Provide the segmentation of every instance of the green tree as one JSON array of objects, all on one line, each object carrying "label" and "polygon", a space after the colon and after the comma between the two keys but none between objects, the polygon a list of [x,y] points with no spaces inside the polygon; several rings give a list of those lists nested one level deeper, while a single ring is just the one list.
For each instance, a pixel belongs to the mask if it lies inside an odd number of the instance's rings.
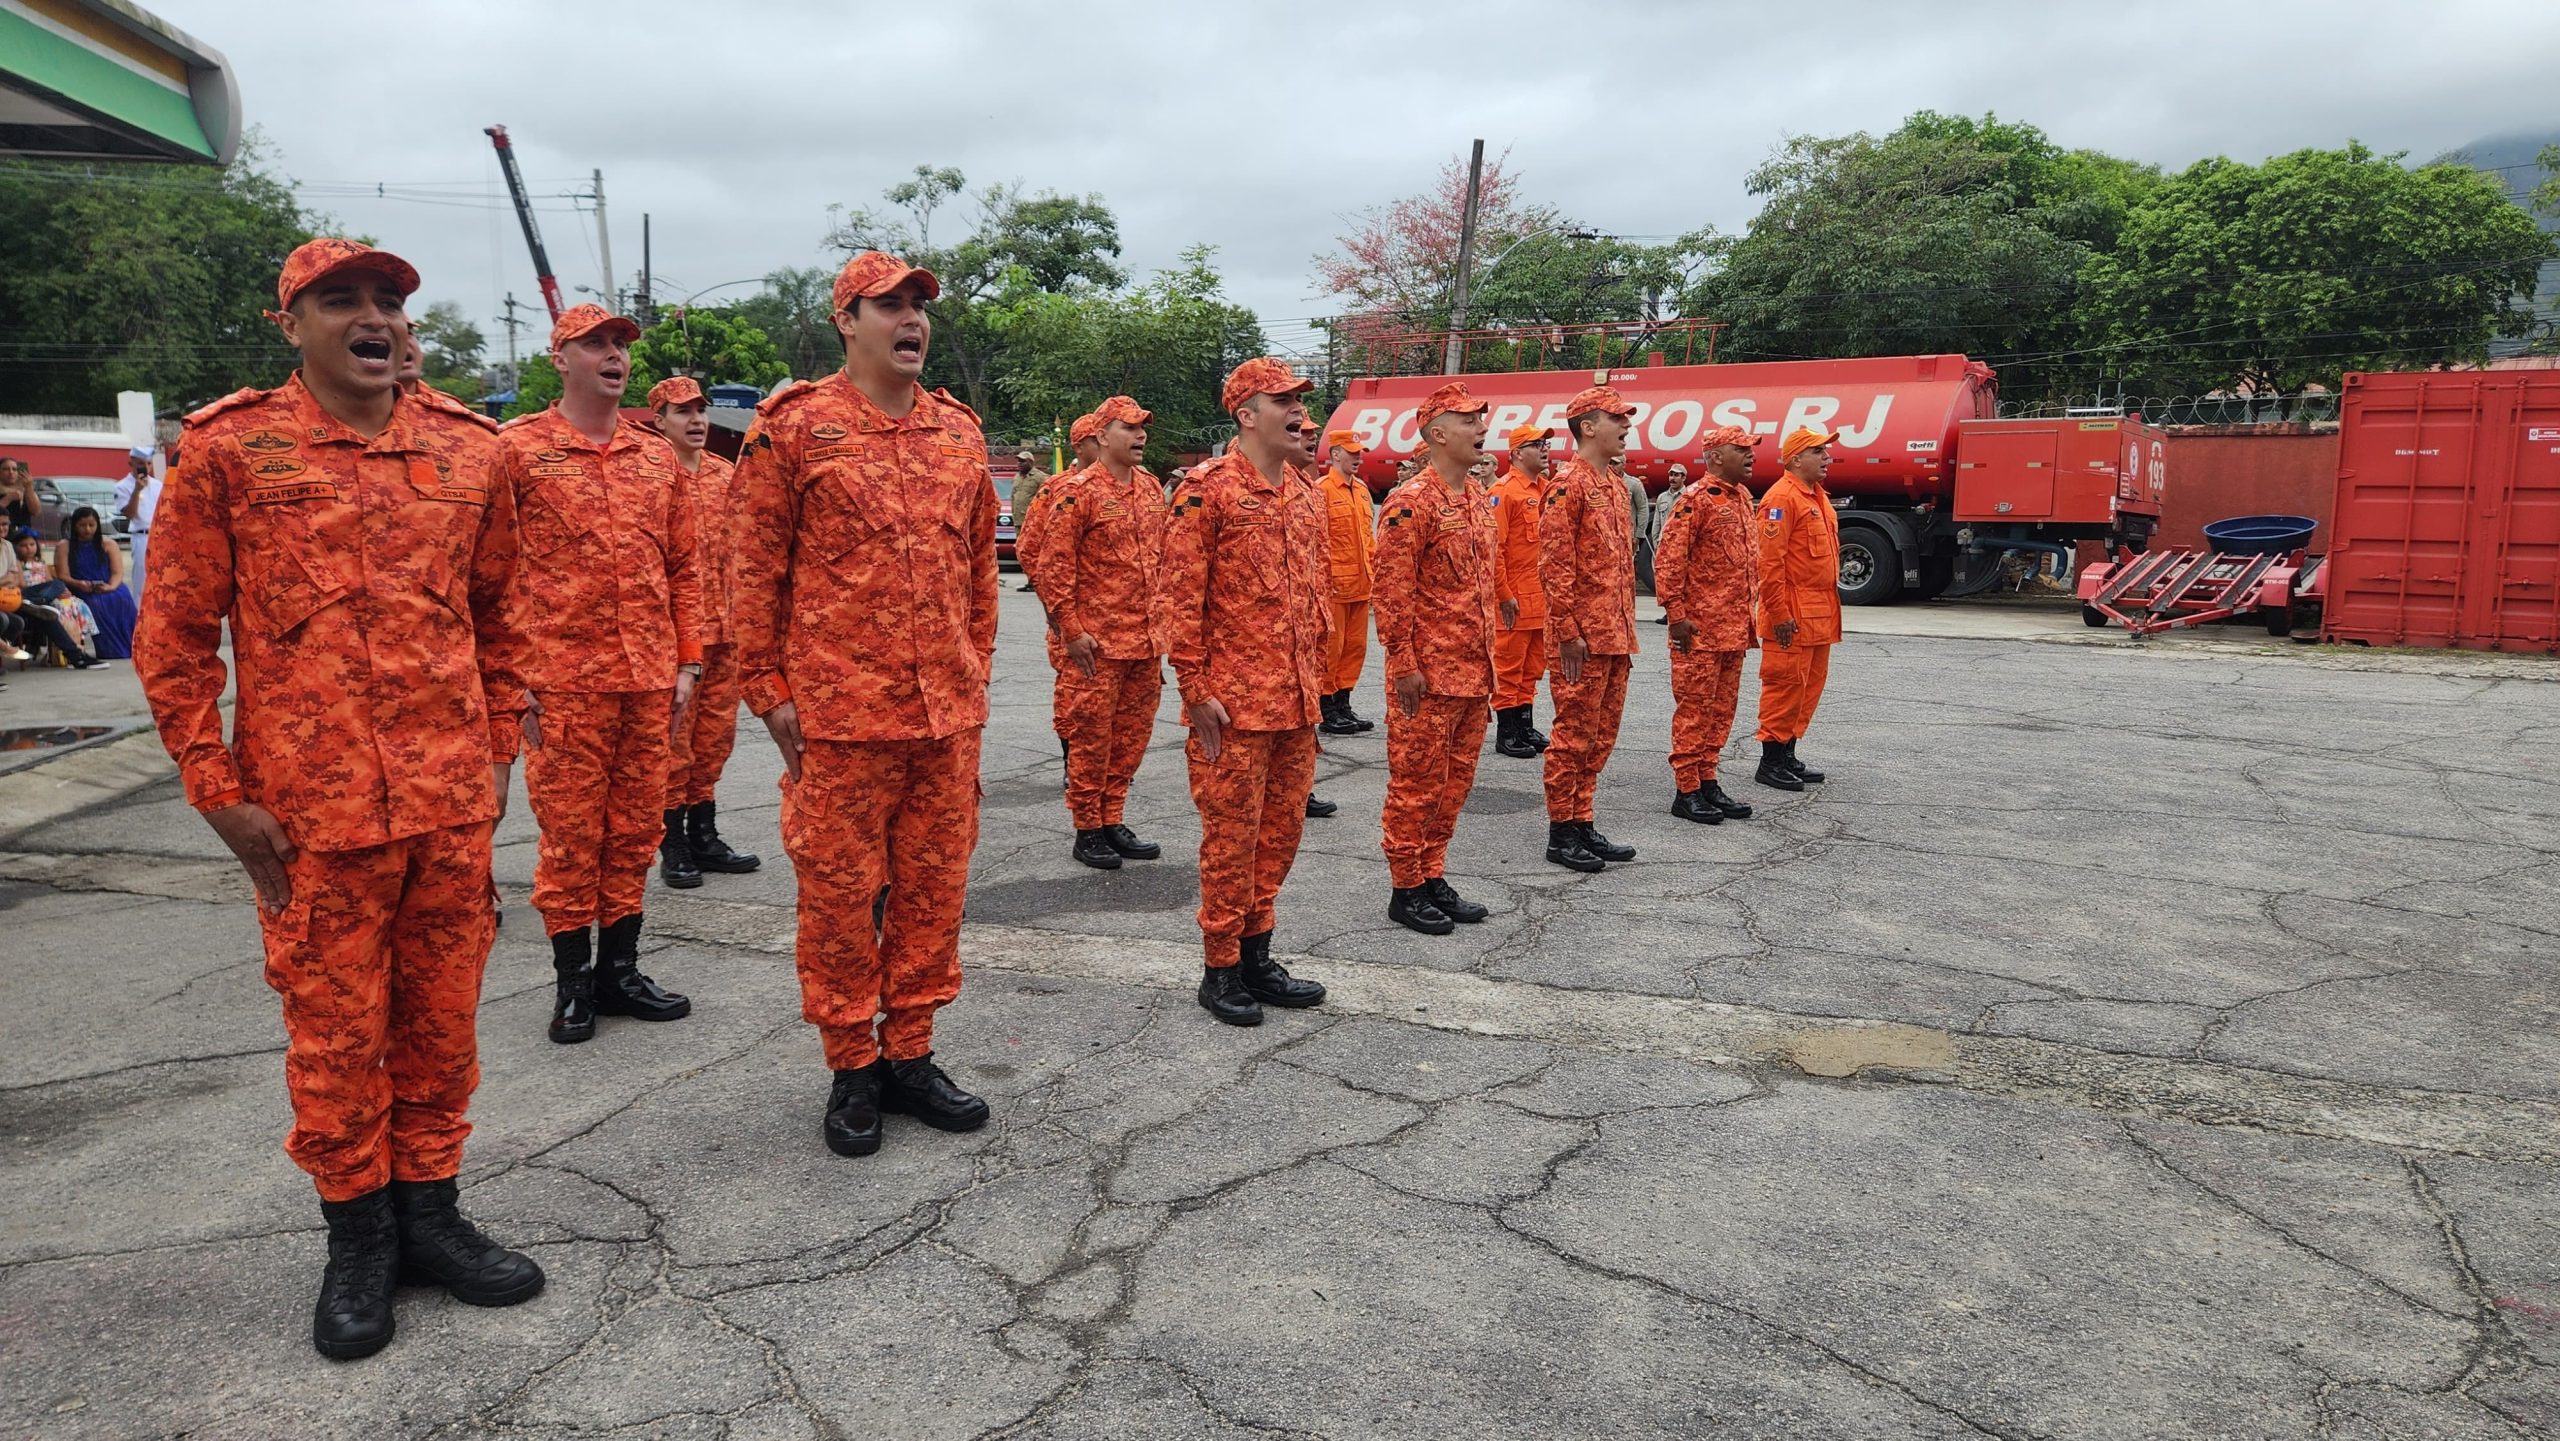
[{"label": "green tree", "polygon": [[506,416],[511,418],[543,410],[559,399],[563,392],[562,378],[546,353],[537,353],[528,357],[519,365],[516,399],[507,409]]},{"label": "green tree", "polygon": [[705,385],[731,383],[771,388],[791,374],[764,331],[722,308],[674,308],[635,341],[631,350],[632,370],[625,392],[635,400],[660,380],[687,374]]},{"label": "green tree", "polygon": [[2560,218],[2560,144],[2545,145],[2537,154],[2537,164],[2545,176],[2531,192],[2531,205],[2539,213]]},{"label": "green tree", "polygon": [[481,330],[467,319],[459,304],[439,300],[413,319],[412,328],[424,351],[424,374],[429,383],[445,388],[443,383],[467,381],[476,387],[484,359],[486,340]]},{"label": "green tree", "polygon": [[825,269],[785,267],[765,277],[765,289],[731,309],[734,316],[767,333],[792,376],[806,379],[818,377],[841,366],[843,353],[840,336],[831,323],[833,274]]},{"label": "green tree", "polygon": [[0,369],[0,412],[111,412],[118,390],[152,391],[163,411],[182,411],[243,386],[278,384],[294,366],[294,355],[262,312],[274,305],[274,284],[287,254],[324,224],[301,208],[287,182],[269,170],[264,146],[254,134],[231,166],[219,171],[155,164],[92,165],[56,160],[0,160]]},{"label": "green tree", "polygon": [[2528,333],[2536,270],[2555,248],[2498,180],[2457,162],[2413,167],[2353,143],[2341,150],[2304,150],[2253,166],[2221,158],[2200,162],[2160,185],[2127,219],[2118,252],[2091,262],[2085,311],[2098,347],[2129,386],[2155,394],[2229,388],[2281,395],[2335,381],[2346,370],[2403,368],[2484,358],[2491,339]]},{"label": "green tree", "polygon": [[1264,333],[1252,312],[1226,299],[1210,246],[1186,249],[1178,264],[1130,291],[1050,291],[1025,283],[990,316],[1004,341],[1007,366],[997,383],[1010,413],[1028,418],[1017,433],[1045,435],[1114,394],[1129,394],[1152,412],[1147,462],[1163,474],[1179,452],[1203,450],[1232,431],[1219,403],[1220,382],[1233,365],[1265,351]]}]

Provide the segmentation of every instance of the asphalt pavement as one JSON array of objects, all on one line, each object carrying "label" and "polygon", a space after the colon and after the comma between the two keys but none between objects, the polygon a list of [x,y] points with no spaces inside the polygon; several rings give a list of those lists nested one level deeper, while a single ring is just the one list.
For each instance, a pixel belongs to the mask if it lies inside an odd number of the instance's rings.
[{"label": "asphalt pavement", "polygon": [[[590,1045],[547,1044],[549,963],[526,897],[535,844],[520,790],[496,851],[509,914],[488,973],[466,1207],[550,1270],[535,1302],[488,1312],[405,1291],[392,1349],[348,1366],[319,1360],[306,1339],[323,1240],[310,1184],[282,1155],[281,1033],[242,880],[144,732],[0,776],[0,1429],[25,1437],[1091,1437],[2512,1438],[2560,1431],[2560,664],[2511,658],[2350,653],[2231,633],[2133,644],[2055,606],[1917,606],[1857,614],[1803,755],[1832,779],[1800,796],[1752,785],[1746,739],[1728,751],[1727,785],[1761,813],[1714,829],[1671,817],[1663,631],[1647,624],[1624,730],[1599,794],[1599,824],[1640,858],[1589,877],[1545,865],[1537,766],[1486,754],[1449,873],[1493,918],[1440,940],[1392,927],[1378,837],[1384,734],[1327,743],[1318,787],[1343,813],[1315,823],[1281,903],[1277,949],[1331,1001],[1239,1032],[1196,1008],[1195,843],[1170,693],[1129,813],[1167,858],[1098,874],[1072,862],[1034,600],[1007,587],[964,953],[969,982],[938,1030],[941,1060],[996,1107],[985,1131],[952,1138],[894,1118],[877,1157],[838,1159],[819,1142],[828,1077],[798,1006],[773,752],[750,719],[723,789],[723,830],[765,869],[650,899],[646,968],[696,1002],[683,1023],[608,1022]],[[0,719],[48,713],[13,673]],[[90,715],[131,718],[131,698],[102,691]],[[1374,653],[1357,704],[1383,707]]]}]

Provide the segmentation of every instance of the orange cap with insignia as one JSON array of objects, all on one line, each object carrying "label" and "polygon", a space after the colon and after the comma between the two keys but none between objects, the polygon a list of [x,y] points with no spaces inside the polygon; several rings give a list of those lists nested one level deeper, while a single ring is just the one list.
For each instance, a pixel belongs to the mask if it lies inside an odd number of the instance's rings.
[{"label": "orange cap with insignia", "polygon": [[1123,395],[1115,395],[1103,402],[1093,413],[1097,430],[1115,421],[1137,427],[1143,427],[1150,421],[1152,413],[1137,404],[1133,398]]},{"label": "orange cap with insignia", "polygon": [[369,271],[392,281],[404,298],[418,291],[421,280],[413,267],[397,256],[356,241],[334,237],[322,237],[305,242],[290,253],[278,278],[278,309],[289,309],[294,297],[322,279],[344,271]]},{"label": "orange cap with insignia", "polygon": [[1552,427],[1523,424],[1506,433],[1506,441],[1509,448],[1515,450],[1534,442],[1551,438]]},{"label": "orange cap with insignia", "polygon": [[1098,410],[1081,416],[1070,424],[1068,435],[1071,444],[1080,444],[1097,436],[1104,422]]},{"label": "orange cap with insignia", "polygon": [[651,408],[668,407],[706,401],[707,397],[698,382],[692,378],[680,376],[660,381],[647,392],[646,403]]},{"label": "orange cap with insignia", "polygon": [[938,299],[940,291],[938,279],[930,271],[910,266],[898,257],[874,250],[866,250],[855,255],[841,268],[833,286],[833,306],[839,310],[846,309],[856,298],[870,298],[890,294],[911,279],[921,279],[924,300]]},{"label": "orange cap with insignia", "polygon": [[1487,403],[1472,396],[1462,382],[1453,381],[1438,387],[1425,398],[1417,409],[1416,426],[1421,428],[1443,414],[1472,414],[1485,411]]},{"label": "orange cap with insignia", "polygon": [[1631,414],[1634,406],[1608,385],[1588,387],[1574,396],[1566,403],[1564,414],[1568,420],[1584,414],[1599,412],[1623,416]]},{"label": "orange cap with insignia", "polygon": [[1332,430],[1325,435],[1325,442],[1336,449],[1363,454],[1368,447],[1356,431],[1346,430]]},{"label": "orange cap with insignia", "polygon": [[1766,438],[1747,428],[1736,426],[1723,426],[1708,430],[1702,435],[1699,443],[1703,449],[1721,445],[1733,445],[1748,448],[1756,447]]},{"label": "orange cap with insignia", "polygon": [[552,328],[550,343],[553,349],[599,331],[610,331],[626,343],[637,339],[641,333],[640,327],[632,319],[614,314],[597,304],[591,302],[581,304],[563,313]]},{"label": "orange cap with insignia", "polygon": [[1314,388],[1314,383],[1297,375],[1286,363],[1271,357],[1256,357],[1240,364],[1226,379],[1222,387],[1221,404],[1223,411],[1232,414],[1249,399],[1258,395],[1294,396],[1304,394]]},{"label": "orange cap with insignia", "polygon": [[1836,433],[1804,428],[1800,428],[1787,435],[1780,448],[1780,459],[1782,464],[1806,450],[1827,447],[1837,438]]}]

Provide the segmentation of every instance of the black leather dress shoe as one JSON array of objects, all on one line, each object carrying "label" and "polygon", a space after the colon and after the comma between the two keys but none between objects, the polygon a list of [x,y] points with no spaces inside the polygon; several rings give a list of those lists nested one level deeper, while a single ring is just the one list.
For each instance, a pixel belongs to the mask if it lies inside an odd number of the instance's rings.
[{"label": "black leather dress shoe", "polygon": [[1634,848],[1612,842],[1596,830],[1592,822],[1586,820],[1579,823],[1579,832],[1586,848],[1605,861],[1613,863],[1631,861],[1637,856]]},{"label": "black leather dress shoe", "polygon": [[1484,921],[1489,915],[1489,907],[1462,898],[1443,877],[1433,877],[1427,881],[1422,889],[1433,905],[1453,922],[1460,924],[1474,924]]},{"label": "black leather dress shoe", "polygon": [[1670,811],[1676,817],[1698,823],[1710,825],[1722,824],[1725,814],[1705,799],[1703,790],[1676,792]]},{"label": "black leather dress shoe", "polygon": [[827,1148],[839,1155],[850,1157],[867,1156],[877,1151],[882,1141],[882,1127],[879,1099],[881,1068],[876,1065],[857,1070],[836,1070],[822,1127]]},{"label": "black leather dress shoe", "polygon": [[1294,977],[1270,955],[1272,932],[1266,931],[1240,938],[1239,980],[1246,992],[1259,1003],[1286,1008],[1307,1008],[1320,1004],[1327,990],[1319,983]]},{"label": "black leather dress shoe", "polygon": [[1123,823],[1102,828],[1107,843],[1122,859],[1149,860],[1160,858],[1161,844],[1139,838]]},{"label": "black leather dress shoe", "polygon": [[1305,813],[1308,818],[1327,818],[1337,814],[1338,804],[1315,797],[1311,792],[1306,802]]},{"label": "black leather dress shoe", "polygon": [[1071,854],[1073,859],[1092,868],[1107,870],[1120,868],[1122,861],[1120,853],[1111,846],[1105,831],[1098,829],[1079,829],[1076,833]]},{"label": "black leather dress shoe", "polygon": [[984,1100],[958,1087],[928,1055],[884,1064],[878,1104],[883,1111],[907,1114],[934,1128],[948,1132],[962,1132],[976,1129],[987,1121],[990,1109]]},{"label": "black leather dress shoe", "polygon": [[1221,1022],[1233,1026],[1245,1027],[1262,1025],[1264,1017],[1260,1004],[1244,986],[1240,966],[1206,967],[1198,994],[1199,1004]]},{"label": "black leather dress shoe", "polygon": [[1434,904],[1426,887],[1394,887],[1387,913],[1389,919],[1421,934],[1439,936],[1450,934],[1455,928],[1455,922]]}]

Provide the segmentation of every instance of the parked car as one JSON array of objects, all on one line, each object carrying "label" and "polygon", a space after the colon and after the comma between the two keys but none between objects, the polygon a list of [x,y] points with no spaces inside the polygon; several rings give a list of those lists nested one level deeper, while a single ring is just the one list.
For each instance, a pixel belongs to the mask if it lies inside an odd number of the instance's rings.
[{"label": "parked car", "polygon": [[95,508],[109,534],[124,535],[129,527],[128,519],[117,513],[116,482],[90,477],[35,477],[32,481],[39,507],[35,524],[41,538],[49,543],[61,537],[71,515],[84,506]]},{"label": "parked car", "polygon": [[1000,495],[998,516],[995,533],[997,559],[999,570],[1019,569],[1017,546],[1017,530],[1009,502]]}]

